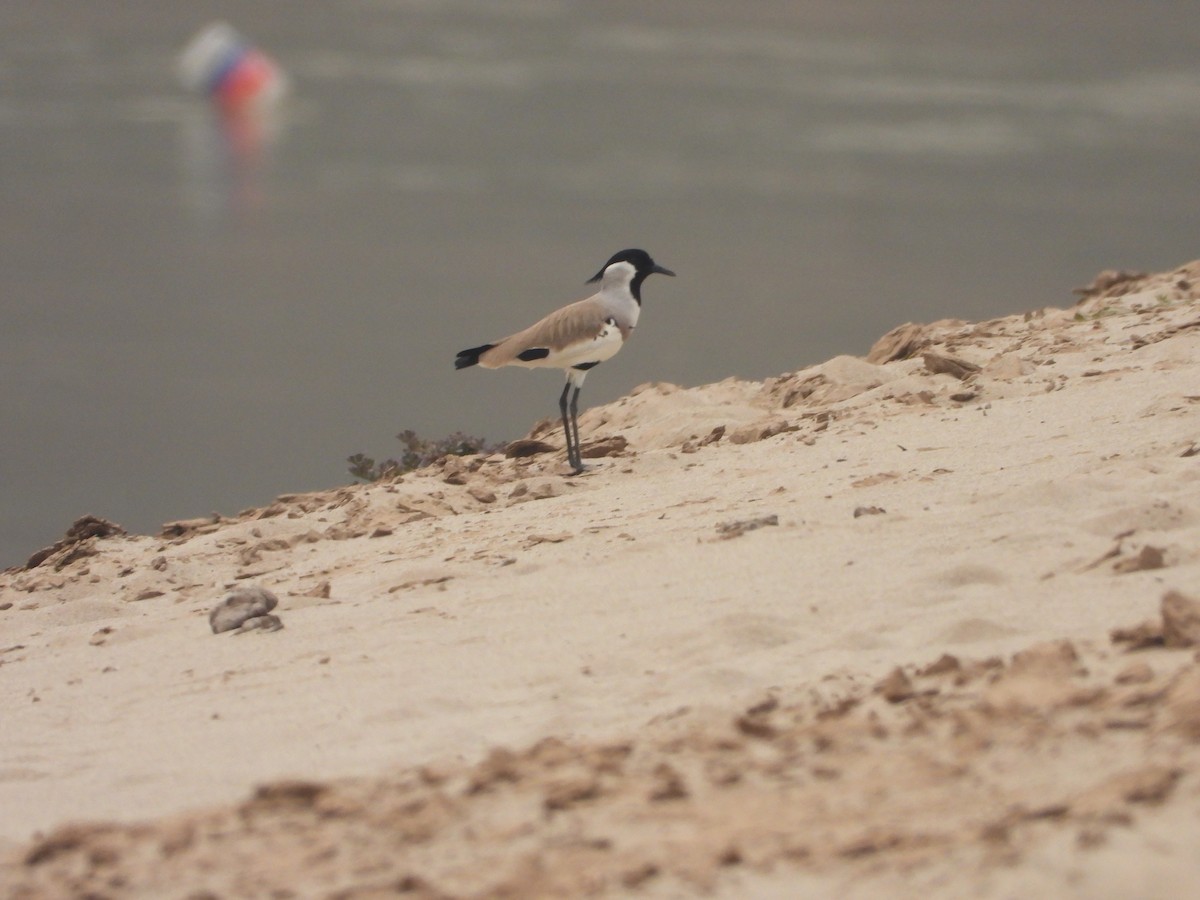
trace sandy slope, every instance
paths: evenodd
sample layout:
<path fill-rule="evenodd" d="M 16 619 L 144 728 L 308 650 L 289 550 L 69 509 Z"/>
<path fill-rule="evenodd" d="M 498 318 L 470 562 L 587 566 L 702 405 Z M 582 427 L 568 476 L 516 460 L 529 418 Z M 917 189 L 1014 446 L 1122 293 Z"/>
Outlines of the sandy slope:
<path fill-rule="evenodd" d="M 7 845 L 3 896 L 395 896 L 684 895 L 702 890 L 723 896 L 972 895 L 1189 896 L 1200 872 L 1200 666 L 1186 636 L 1133 652 L 1109 639 L 1111 629 L 1155 618 L 1169 588 L 1200 598 L 1200 264 L 1160 276 L 1102 286 L 1078 306 L 977 323 L 948 321 L 896 330 L 866 360 L 844 357 L 758 384 L 733 380 L 690 390 L 655 384 L 582 417 L 584 438 L 606 439 L 590 474 L 569 480 L 559 455 L 455 460 L 392 483 L 285 497 L 269 508 L 173 526 L 161 536 L 84 537 L 1 576 L 0 834 Z M 212 635 L 206 615 L 230 586 L 257 583 L 279 594 L 283 631 Z"/>

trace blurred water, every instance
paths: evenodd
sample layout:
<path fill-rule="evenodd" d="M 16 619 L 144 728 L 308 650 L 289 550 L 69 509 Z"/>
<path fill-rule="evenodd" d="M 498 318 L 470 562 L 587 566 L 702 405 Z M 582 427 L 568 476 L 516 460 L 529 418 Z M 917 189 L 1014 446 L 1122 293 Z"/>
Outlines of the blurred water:
<path fill-rule="evenodd" d="M 0 566 L 19 562 L 89 511 L 145 532 L 170 519 L 263 504 L 278 492 L 345 484 L 347 454 L 392 455 L 404 427 L 435 437 L 459 429 L 496 439 L 516 437 L 554 409 L 560 381 L 553 373 L 453 371 L 455 350 L 504 334 L 587 292 L 583 282 L 616 249 L 642 245 L 680 277 L 649 282 L 637 339 L 589 379 L 584 404 L 608 401 L 647 379 L 696 384 L 731 376 L 764 377 L 846 352 L 860 353 L 893 324 L 949 316 L 976 318 L 1071 301 L 1070 289 L 1104 267 L 1167 268 L 1196 257 L 1200 126 L 1200 6 L 1191 1 L 1017 2 L 628 2 L 376 0 L 98 3 L 41 0 L 0 6 Z M 224 16 L 275 56 L 292 75 L 296 95 L 277 121 L 229 128 L 174 83 L 174 55 L 200 26 Z"/>

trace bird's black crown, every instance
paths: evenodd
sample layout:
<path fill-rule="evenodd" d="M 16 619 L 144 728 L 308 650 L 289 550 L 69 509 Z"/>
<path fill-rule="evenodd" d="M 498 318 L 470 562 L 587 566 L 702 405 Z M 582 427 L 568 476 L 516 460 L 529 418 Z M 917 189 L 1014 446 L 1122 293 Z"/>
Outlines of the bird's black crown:
<path fill-rule="evenodd" d="M 626 262 L 634 267 L 636 274 L 636 281 L 638 285 L 650 274 L 656 273 L 674 276 L 675 273 L 657 264 L 645 250 L 632 248 L 620 251 L 612 256 L 601 268 L 597 274 L 588 280 L 588 283 L 596 282 L 602 279 L 605 271 L 611 266 L 617 263 Z"/>

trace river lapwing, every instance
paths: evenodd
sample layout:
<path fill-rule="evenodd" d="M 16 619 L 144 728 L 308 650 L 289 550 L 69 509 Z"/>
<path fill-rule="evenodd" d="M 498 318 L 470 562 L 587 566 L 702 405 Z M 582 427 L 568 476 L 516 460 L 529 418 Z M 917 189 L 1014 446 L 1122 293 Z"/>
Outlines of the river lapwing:
<path fill-rule="evenodd" d="M 567 381 L 559 401 L 565 436 L 568 462 L 577 475 L 584 470 L 581 459 L 577 415 L 579 393 L 588 371 L 616 354 L 633 332 L 641 311 L 641 285 L 648 276 L 655 273 L 671 276 L 675 273 L 657 264 L 643 249 L 627 249 L 613 255 L 588 283 L 600 282 L 599 291 L 592 296 L 560 308 L 529 327 L 506 338 L 457 352 L 455 363 L 456 370 L 478 365 L 491 369 L 511 365 L 535 368 L 546 367 L 564 369 Z"/>

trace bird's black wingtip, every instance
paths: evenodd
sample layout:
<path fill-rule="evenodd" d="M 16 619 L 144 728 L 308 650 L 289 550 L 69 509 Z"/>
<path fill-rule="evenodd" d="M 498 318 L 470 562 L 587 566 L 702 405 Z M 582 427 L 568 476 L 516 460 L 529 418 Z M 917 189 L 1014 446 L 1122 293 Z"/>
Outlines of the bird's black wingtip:
<path fill-rule="evenodd" d="M 460 351 L 456 354 L 455 363 L 456 370 L 467 368 L 478 364 L 480 356 L 485 352 L 493 347 L 493 344 L 486 344 L 480 346 Z"/>

